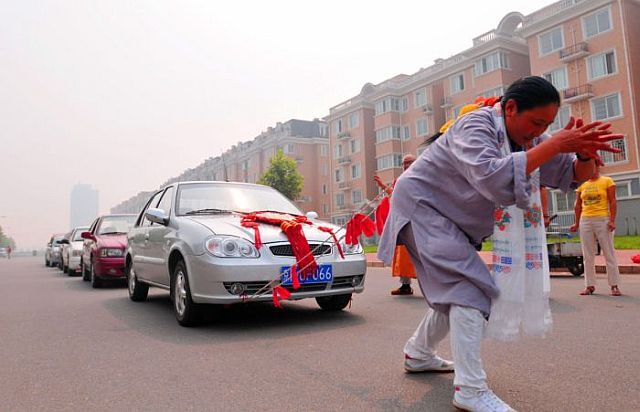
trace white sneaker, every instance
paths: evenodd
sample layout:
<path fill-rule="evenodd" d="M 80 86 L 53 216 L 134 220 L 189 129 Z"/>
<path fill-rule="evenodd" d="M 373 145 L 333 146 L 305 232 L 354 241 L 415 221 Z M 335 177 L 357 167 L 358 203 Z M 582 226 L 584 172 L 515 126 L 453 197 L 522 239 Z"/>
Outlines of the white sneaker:
<path fill-rule="evenodd" d="M 490 390 L 479 391 L 474 395 L 463 395 L 457 386 L 454 395 L 453 404 L 456 408 L 466 411 L 477 412 L 516 412 L 516 410 L 512 408 Z"/>
<path fill-rule="evenodd" d="M 454 372 L 454 363 L 450 361 L 445 360 L 435 355 L 432 359 L 426 360 L 414 359 L 405 354 L 405 358 L 404 367 L 406 371 L 410 373 L 431 372 Z"/>

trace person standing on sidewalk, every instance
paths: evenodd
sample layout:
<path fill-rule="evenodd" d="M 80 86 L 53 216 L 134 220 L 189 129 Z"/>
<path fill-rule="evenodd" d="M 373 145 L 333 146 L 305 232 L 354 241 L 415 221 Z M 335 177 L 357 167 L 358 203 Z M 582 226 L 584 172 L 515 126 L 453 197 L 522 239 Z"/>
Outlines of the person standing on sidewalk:
<path fill-rule="evenodd" d="M 491 107 L 480 108 L 458 119 L 398 178 L 391 201 L 390 213 L 380 240 L 378 256 L 384 263 L 390 264 L 397 243 L 405 245 L 415 266 L 418 281 L 428 306 L 427 313 L 405 346 L 405 371 L 422 372 L 455 370 L 453 405 L 466 411 L 514 411 L 489 389 L 480 356 L 481 341 L 493 299 L 500 293 L 489 271 L 477 252 L 482 240 L 493 234 L 496 205 L 516 205 L 521 209 L 531 208 L 532 188 L 538 185 L 569 191 L 577 183 L 592 178 L 599 150 L 618 152 L 606 142 L 623 137 L 609 133 L 609 125 L 596 122 L 584 126 L 572 118 L 565 128 L 550 136 L 543 133 L 555 119 L 560 103 L 560 95 L 553 85 L 541 77 L 531 76 L 514 82 L 507 90 L 500 102 Z M 437 356 L 436 347 L 450 331 L 454 364 Z M 577 160 L 573 153 L 578 153 L 584 161 Z"/>
<path fill-rule="evenodd" d="M 580 237 L 584 259 L 585 273 L 585 288 L 579 295 L 590 295 L 594 293 L 596 284 L 595 261 L 596 239 L 605 257 L 608 282 L 613 296 L 620 296 L 619 283 L 620 278 L 613 240 L 614 236 L 617 205 L 615 183 L 611 177 L 600 175 L 598 167 L 594 176 L 579 187 L 576 192 L 575 213 L 575 223 L 569 228 L 573 233 L 580 229 Z"/>
<path fill-rule="evenodd" d="M 391 291 L 391 295 L 413 295 L 413 290 L 411 286 L 412 279 L 416 279 L 416 274 L 410 257 L 404 245 L 398 245 L 395 250 L 392 263 L 392 277 L 399 277 L 401 285 L 400 287 Z M 407 154 L 402 158 L 402 164 L 403 172 L 407 170 L 416 159 L 415 155 Z M 390 196 L 393 194 L 393 186 L 386 186 L 378 176 L 374 176 L 374 179 L 380 188 Z"/>

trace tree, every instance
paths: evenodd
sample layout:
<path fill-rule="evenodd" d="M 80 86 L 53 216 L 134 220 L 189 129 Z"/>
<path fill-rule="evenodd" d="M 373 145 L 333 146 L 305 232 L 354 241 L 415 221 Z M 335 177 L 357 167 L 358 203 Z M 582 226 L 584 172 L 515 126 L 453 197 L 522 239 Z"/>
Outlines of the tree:
<path fill-rule="evenodd" d="M 11 246 L 13 250 L 14 248 L 15 250 L 15 242 L 11 237 L 7 236 L 3 233 L 2 227 L 0 225 L 0 247 L 4 247 Z"/>
<path fill-rule="evenodd" d="M 291 200 L 296 200 L 300 194 L 302 190 L 304 179 L 302 175 L 298 172 L 296 160 L 285 155 L 280 149 L 271 160 L 269 166 L 264 175 L 259 178 L 258 183 L 272 187 L 279 191 L 284 195 Z"/>

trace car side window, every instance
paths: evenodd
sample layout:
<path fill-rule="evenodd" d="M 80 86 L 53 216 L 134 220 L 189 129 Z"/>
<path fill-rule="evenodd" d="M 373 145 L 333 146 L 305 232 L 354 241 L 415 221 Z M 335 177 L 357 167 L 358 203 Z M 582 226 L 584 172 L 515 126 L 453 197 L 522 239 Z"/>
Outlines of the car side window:
<path fill-rule="evenodd" d="M 99 219 L 96 219 L 91 225 L 89 229 L 88 230 L 89 232 L 94 233 Z"/>
<path fill-rule="evenodd" d="M 173 195 L 173 187 L 168 187 L 165 191 L 157 207 L 163 210 L 168 217 L 170 215 L 172 199 Z"/>
<path fill-rule="evenodd" d="M 154 195 L 143 212 L 143 216 L 142 217 L 143 220 L 141 226 L 144 227 L 148 227 L 153 225 L 153 222 L 149 221 L 144 215 L 149 208 L 155 208 L 158 202 L 159 198 L 163 192 L 161 191 Z"/>

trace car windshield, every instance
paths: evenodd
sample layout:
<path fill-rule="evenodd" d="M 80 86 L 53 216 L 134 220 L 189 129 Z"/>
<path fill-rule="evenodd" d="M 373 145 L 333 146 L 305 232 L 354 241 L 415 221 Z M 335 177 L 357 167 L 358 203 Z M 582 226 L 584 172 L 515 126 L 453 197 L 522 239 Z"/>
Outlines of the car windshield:
<path fill-rule="evenodd" d="M 135 214 L 130 216 L 112 216 L 104 217 L 101 222 L 98 228 L 97 233 L 98 235 L 113 234 L 118 234 L 127 233 L 134 223 L 136 219 Z"/>
<path fill-rule="evenodd" d="M 78 228 L 74 234 L 72 241 L 81 241 L 83 240 L 81 236 L 81 235 L 83 232 L 88 230 L 88 228 Z"/>
<path fill-rule="evenodd" d="M 56 246 L 57 246 L 61 243 L 59 242 L 65 237 L 63 236 L 58 236 L 60 237 L 55 237 L 53 241 L 53 245 Z"/>
<path fill-rule="evenodd" d="M 234 184 L 230 183 L 224 184 L 187 184 L 181 185 L 178 194 L 176 215 L 197 214 L 215 214 L 224 213 L 229 211 L 248 212 L 268 210 L 300 215 L 301 211 L 283 195 L 270 187 Z"/>

